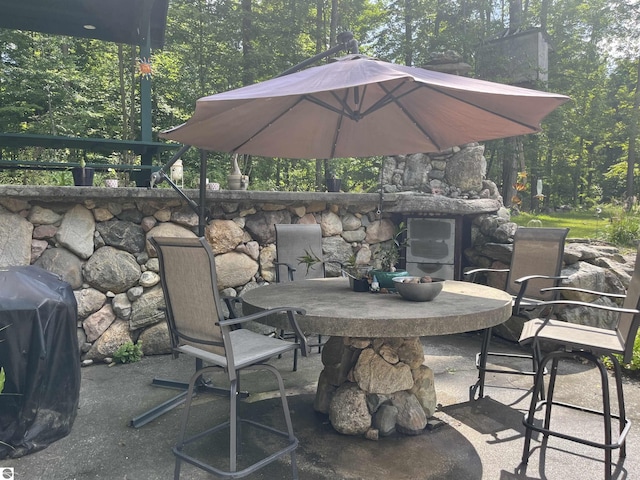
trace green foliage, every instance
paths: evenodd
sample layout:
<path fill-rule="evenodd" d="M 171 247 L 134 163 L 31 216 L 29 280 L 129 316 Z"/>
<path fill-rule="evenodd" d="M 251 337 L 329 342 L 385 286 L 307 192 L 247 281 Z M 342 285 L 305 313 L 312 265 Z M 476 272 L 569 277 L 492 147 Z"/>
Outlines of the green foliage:
<path fill-rule="evenodd" d="M 314 269 L 314 265 L 318 263 L 322 263 L 322 259 L 319 258 L 313 251 L 314 250 L 309 250 L 305 249 L 305 254 L 297 258 L 299 264 L 306 264 L 306 271 L 307 275 L 310 269 Z"/>
<path fill-rule="evenodd" d="M 612 243 L 619 246 L 630 247 L 634 246 L 640 237 L 640 221 L 635 214 L 623 214 L 622 216 L 611 219 L 611 223 L 607 226 L 606 233 L 606 239 Z"/>
<path fill-rule="evenodd" d="M 404 222 L 400 222 L 392 239 L 381 244 L 378 250 L 374 254 L 376 262 L 382 271 L 393 271 L 400 258 L 400 249 L 405 246 L 406 240 L 404 237 L 407 228 Z"/>
<path fill-rule="evenodd" d="M 616 354 L 615 356 L 618 361 L 621 362 L 621 365 L 624 371 L 628 372 L 632 372 L 637 375 L 640 371 L 640 335 L 637 335 L 634 342 L 633 352 L 631 360 L 628 364 L 623 364 L 623 356 Z M 613 368 L 613 364 L 608 357 L 603 357 L 603 362 L 609 369 Z"/>
<path fill-rule="evenodd" d="M 126 364 L 127 363 L 134 363 L 138 361 L 142 358 L 143 354 L 141 346 L 141 341 L 134 345 L 130 340 L 119 347 L 116 351 L 113 356 L 115 362 Z"/>
<path fill-rule="evenodd" d="M 603 238 L 608 222 L 611 217 L 611 208 L 602 210 L 604 211 L 598 216 L 594 210 L 586 211 L 575 211 L 563 213 L 537 214 L 522 213 L 511 217 L 511 220 L 521 226 L 529 226 L 532 221 L 536 224 L 535 226 L 551 228 L 570 228 L 568 236 L 571 238 L 584 238 L 599 239 Z"/>
<path fill-rule="evenodd" d="M 352 30 L 363 54 L 402 64 L 425 65 L 434 53 L 455 49 L 465 62 L 475 66 L 479 61 L 478 46 L 501 36 L 509 25 L 509 2 L 470 0 L 466 2 L 350 0 L 338 2 L 233 1 L 199 2 L 176 0 L 169 3 L 165 47 L 152 53 L 153 76 L 152 123 L 155 134 L 190 119 L 198 98 L 271 78 L 335 44 L 336 32 Z M 573 100 L 546 117 L 541 134 L 524 137 L 524 166 L 532 178 L 543 178 L 547 205 L 567 204 L 593 206 L 595 186 L 602 186 L 604 199 L 618 198 L 624 193 L 631 121 L 639 115 L 634 106 L 637 72 L 637 39 L 638 9 L 628 0 L 546 2 L 531 0 L 523 10 L 521 32 L 544 25 L 555 46 L 549 55 L 549 83 L 530 86 L 569 95 Z M 140 91 L 135 48 L 99 41 L 4 29 L 0 33 L 0 131 L 110 138 L 139 138 Z M 250 174 L 250 189 L 286 191 L 319 191 L 324 173 L 321 160 L 254 159 Z M 379 159 L 333 159 L 336 176 L 342 179 L 342 190 L 353 192 L 374 192 L 378 183 Z M 80 151 L 5 147 L 2 157 L 29 160 L 81 161 Z M 485 142 L 489 180 L 503 185 L 503 167 L 510 160 L 500 141 Z M 43 172 L 2 172 L 0 182 L 15 184 L 71 184 L 70 180 Z M 225 184 L 229 166 L 224 154 L 208 153 L 208 179 Z M 185 154 L 185 186 L 194 187 L 198 174 L 198 151 Z M 129 163 L 133 159 L 116 156 L 113 163 Z"/>

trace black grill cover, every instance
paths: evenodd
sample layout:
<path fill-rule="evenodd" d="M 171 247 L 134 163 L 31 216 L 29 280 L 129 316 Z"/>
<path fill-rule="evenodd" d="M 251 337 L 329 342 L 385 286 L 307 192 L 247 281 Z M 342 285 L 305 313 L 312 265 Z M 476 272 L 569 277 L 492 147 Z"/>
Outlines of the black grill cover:
<path fill-rule="evenodd" d="M 4 368 L 6 379 L 3 392 L 0 396 L 0 459 L 8 457 L 16 458 L 42 449 L 69 433 L 75 419 L 79 401 L 80 379 L 80 363 L 77 334 L 77 305 L 71 286 L 56 275 L 34 266 L 0 268 L 0 349 L 0 367 Z"/>

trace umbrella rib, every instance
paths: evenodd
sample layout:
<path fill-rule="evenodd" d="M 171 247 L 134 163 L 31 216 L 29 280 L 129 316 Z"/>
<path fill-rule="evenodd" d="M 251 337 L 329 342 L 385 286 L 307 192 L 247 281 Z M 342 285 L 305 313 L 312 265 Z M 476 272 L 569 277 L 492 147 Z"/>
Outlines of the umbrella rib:
<path fill-rule="evenodd" d="M 408 118 L 412 121 L 415 126 L 427 139 L 431 141 L 438 151 L 442 150 L 442 148 L 438 142 L 425 130 L 423 126 L 418 123 L 411 113 L 407 111 L 403 105 L 399 101 L 403 96 L 407 95 L 420 88 L 420 85 L 417 86 L 402 94 L 397 97 L 393 97 L 393 92 L 401 86 L 399 85 L 392 90 L 388 90 L 381 82 L 379 85 L 382 90 L 385 91 L 386 95 L 370 109 L 366 112 L 368 113 L 375 108 L 376 110 L 392 102 L 394 102 Z"/>
<path fill-rule="evenodd" d="M 449 93 L 441 89 L 435 87 L 431 85 L 421 84 L 420 87 L 430 89 L 448 97 L 476 108 L 490 114 L 501 118 L 513 123 L 532 129 L 536 132 L 541 130 L 538 126 L 533 126 L 529 124 L 510 117 L 494 111 L 485 107 L 481 106 L 476 103 L 463 99 Z"/>
<path fill-rule="evenodd" d="M 277 121 L 282 117 L 289 111 L 301 102 L 302 102 L 303 98 L 301 97 L 294 102 L 290 107 L 285 110 L 281 112 L 270 121 L 268 122 L 249 137 L 241 143 L 236 146 L 229 151 L 235 152 L 251 141 L 254 138 L 270 127 L 273 123 Z"/>
<path fill-rule="evenodd" d="M 349 108 L 346 102 L 346 98 L 348 95 L 349 91 L 348 88 L 345 92 L 345 98 L 342 102 L 333 91 L 332 93 L 338 100 L 343 105 L 343 109 L 339 116 L 336 127 L 332 145 L 331 150 L 330 158 L 335 158 L 335 151 L 337 147 L 338 138 L 342 123 L 345 114 L 344 110 Z"/>
<path fill-rule="evenodd" d="M 340 115 L 346 115 L 350 118 L 357 121 L 358 117 L 348 106 L 345 102 L 336 95 L 335 92 L 331 91 L 332 96 L 343 106 L 343 109 L 341 110 L 311 95 L 304 95 L 302 98 L 307 100 L 326 109 L 331 111 Z M 347 112 L 344 112 L 346 108 Z"/>

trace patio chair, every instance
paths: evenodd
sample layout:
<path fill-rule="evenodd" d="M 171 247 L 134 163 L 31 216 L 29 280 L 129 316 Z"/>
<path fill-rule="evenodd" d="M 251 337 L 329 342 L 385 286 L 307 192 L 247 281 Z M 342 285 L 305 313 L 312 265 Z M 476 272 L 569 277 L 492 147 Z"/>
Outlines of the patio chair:
<path fill-rule="evenodd" d="M 512 317 L 522 322 L 539 315 L 539 303 L 556 299 L 556 290 L 542 291 L 541 289 L 557 286 L 562 277 L 560 276 L 564 252 L 564 243 L 569 229 L 547 228 L 521 228 L 515 232 L 510 269 L 475 269 L 465 273 L 474 281 L 477 274 L 487 272 L 501 272 L 507 274 L 504 290 L 513 296 L 513 306 Z M 484 397 L 486 373 L 527 375 L 532 376 L 536 374 L 540 357 L 539 352 L 534 349 L 531 354 L 519 354 L 495 352 L 490 351 L 492 328 L 483 330 L 481 350 L 476 357 L 476 366 L 479 372 L 477 382 L 470 387 L 469 396 L 470 400 Z M 532 360 L 532 370 L 521 370 L 509 368 L 491 368 L 486 366 L 489 357 L 514 358 Z"/>
<path fill-rule="evenodd" d="M 612 330 L 550 319 L 548 315 L 545 319 L 536 318 L 525 323 L 520 339 L 521 344 L 544 344 L 545 348 L 556 348 L 542 358 L 536 377 L 534 390 L 529 410 L 522 421 L 526 429 L 522 462 L 525 468 L 531 452 L 532 431 L 543 433 L 543 444 L 552 436 L 602 449 L 605 453 L 605 479 L 610 480 L 612 476 L 612 450 L 619 449 L 619 460 L 626 458 L 626 436 L 630 428 L 630 421 L 626 416 L 620 363 L 616 355 L 620 355 L 624 364 L 632 360 L 634 343 L 640 321 L 640 248 L 636 256 L 635 268 L 626 296 L 585 291 L 589 293 L 617 298 L 624 297 L 623 308 L 597 304 L 564 300 L 546 302 L 546 306 L 573 305 L 616 312 L 620 314 L 616 328 Z M 565 403 L 554 400 L 554 391 L 560 359 L 576 359 L 597 365 L 601 378 L 602 410 L 595 410 L 578 405 Z M 553 404 L 588 414 L 602 416 L 604 425 L 604 441 L 579 437 L 570 433 L 570 426 L 564 425 L 562 430 L 551 430 L 550 424 Z M 618 404 L 618 415 L 611 414 L 611 396 L 607 369 L 603 362 L 603 357 L 607 357 L 613 366 Z M 543 370 L 551 362 L 548 385 L 545 393 Z M 619 421 L 618 434 L 614 436 L 612 429 L 612 418 Z M 535 421 L 536 412 L 544 413 L 544 422 Z M 563 286 L 547 290 L 554 291 L 568 289 Z M 586 291 L 581 289 L 567 288 L 573 290 Z M 538 401 L 538 396 L 545 399 Z"/>
<path fill-rule="evenodd" d="M 319 224 L 275 224 L 277 258 L 274 264 L 276 268 L 276 282 L 280 283 L 307 279 L 324 278 L 326 274 L 325 263 L 323 259 L 322 242 L 322 232 Z M 317 342 L 309 346 L 318 348 L 318 353 L 322 352 L 322 336 L 318 335 Z M 291 337 L 294 333 L 281 330 L 280 337 L 286 339 Z M 293 371 L 297 371 L 297 351 L 294 350 Z M 302 262 L 303 258 L 308 259 L 308 263 Z"/>
<path fill-rule="evenodd" d="M 276 283 L 306 279 L 325 278 L 325 264 L 322 257 L 322 234 L 320 224 L 275 224 L 277 260 L 273 263 L 276 267 Z M 315 263 L 306 264 L 300 260 L 306 256 Z"/>
<path fill-rule="evenodd" d="M 177 443 L 173 449 L 176 459 L 174 479 L 179 479 L 181 465 L 183 461 L 222 478 L 240 478 L 257 470 L 287 454 L 291 455 L 293 478 L 298 478 L 295 453 L 298 441 L 294 434 L 282 378 L 278 370 L 264 362 L 285 352 L 301 349 L 304 357 L 307 353 L 306 340 L 296 321 L 294 314 L 304 314 L 303 310 L 287 307 L 269 310 L 246 316 L 225 320 L 218 291 L 214 255 L 205 238 L 162 238 L 154 237 L 149 240 L 158 253 L 162 288 L 165 300 L 167 321 L 174 354 L 184 354 L 195 358 L 207 364 L 196 371 L 190 380 Z M 274 375 L 278 384 L 287 432 L 238 416 L 238 394 L 239 374 L 240 370 L 266 370 Z M 201 376 L 217 369 L 225 371 L 229 381 L 229 392 L 230 412 L 228 420 L 187 438 L 186 433 L 196 384 Z M 239 470 L 238 464 L 241 424 L 247 424 L 279 437 L 285 437 L 284 446 L 260 460 Z M 193 442 L 227 429 L 229 433 L 229 452 L 228 469 L 219 468 L 190 453 L 189 445 Z M 275 313 L 286 314 L 298 341 L 294 343 L 266 336 L 241 328 L 242 324 Z"/>

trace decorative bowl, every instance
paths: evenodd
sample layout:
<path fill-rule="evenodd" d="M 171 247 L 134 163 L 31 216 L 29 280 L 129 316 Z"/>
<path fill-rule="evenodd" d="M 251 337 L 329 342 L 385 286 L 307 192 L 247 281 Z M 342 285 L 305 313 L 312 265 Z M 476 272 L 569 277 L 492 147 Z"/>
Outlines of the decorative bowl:
<path fill-rule="evenodd" d="M 422 302 L 431 301 L 442 291 L 443 285 L 445 280 L 440 278 L 432 278 L 430 282 L 420 283 L 422 277 L 412 276 L 402 277 L 394 278 L 395 287 L 399 294 L 406 300 Z"/>

